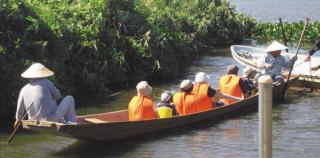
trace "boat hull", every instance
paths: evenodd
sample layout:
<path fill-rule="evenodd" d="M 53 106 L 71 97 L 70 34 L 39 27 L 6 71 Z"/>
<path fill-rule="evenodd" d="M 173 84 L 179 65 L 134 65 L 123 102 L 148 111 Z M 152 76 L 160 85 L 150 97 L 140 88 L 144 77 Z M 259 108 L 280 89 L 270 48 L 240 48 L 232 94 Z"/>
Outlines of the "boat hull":
<path fill-rule="evenodd" d="M 256 110 L 258 106 L 258 95 L 255 95 L 236 103 L 219 107 L 203 112 L 169 118 L 138 121 L 128 121 L 126 110 L 108 113 L 80 116 L 78 118 L 79 124 L 73 125 L 67 125 L 53 122 L 30 120 L 23 120 L 23 128 L 40 132 L 48 132 L 57 135 L 76 138 L 79 139 L 99 141 L 103 142 L 110 141 L 142 135 L 148 133 L 185 126 L 197 123 L 201 123 L 206 120 L 220 120 L 226 118 L 223 116 L 238 115 L 243 111 Z M 284 86 L 273 87 L 274 100 L 278 100 Z M 84 121 L 92 118 L 105 121 L 106 122 L 92 123 Z"/>

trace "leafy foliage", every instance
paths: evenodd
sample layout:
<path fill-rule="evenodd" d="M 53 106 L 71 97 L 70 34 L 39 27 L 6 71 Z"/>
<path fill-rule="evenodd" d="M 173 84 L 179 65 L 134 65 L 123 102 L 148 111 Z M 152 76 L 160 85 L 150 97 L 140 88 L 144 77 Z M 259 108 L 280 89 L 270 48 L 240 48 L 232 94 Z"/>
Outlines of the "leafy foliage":
<path fill-rule="evenodd" d="M 270 40 L 277 39 L 277 40 L 281 40 L 283 39 L 283 35 L 280 27 L 279 24 L 275 23 L 258 23 L 254 31 L 253 32 L 253 36 L 254 38 Z M 283 29 L 286 37 L 289 42 L 295 42 L 299 41 L 300 36 L 304 26 L 304 21 L 299 21 L 301 22 L 294 22 L 288 23 L 290 22 L 284 22 L 283 25 Z M 304 37 L 304 41 L 308 42 L 312 42 L 318 38 L 319 38 L 320 27 L 320 23 L 317 21 L 314 21 L 310 22 L 305 33 Z"/>
<path fill-rule="evenodd" d="M 100 93 L 109 92 L 113 87 L 136 83 L 140 80 L 164 81 L 173 79 L 198 56 L 203 49 L 209 46 L 222 45 L 240 40 L 249 35 L 255 24 L 255 20 L 240 14 L 236 14 L 227 1 L 213 0 L 123 0 L 26 0 L 1 1 L 0 8 L 0 88 L 0 94 L 2 107 L 0 111 L 1 117 L 11 116 L 15 108 L 14 104 L 20 89 L 25 82 L 19 75 L 33 62 L 41 62 L 54 71 L 56 75 L 52 79 L 62 92 L 75 94 L 86 93 Z"/>

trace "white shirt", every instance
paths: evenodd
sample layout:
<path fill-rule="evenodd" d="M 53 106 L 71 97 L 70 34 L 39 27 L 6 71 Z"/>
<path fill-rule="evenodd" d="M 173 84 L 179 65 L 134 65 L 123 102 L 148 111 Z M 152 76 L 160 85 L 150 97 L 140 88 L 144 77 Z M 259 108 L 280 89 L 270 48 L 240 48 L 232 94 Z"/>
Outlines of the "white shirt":
<path fill-rule="evenodd" d="M 61 98 L 61 94 L 57 88 L 53 85 L 53 83 L 46 78 L 42 78 L 44 79 L 36 79 L 32 80 L 21 89 L 18 100 L 17 105 L 16 118 L 17 120 L 21 120 L 23 116 L 25 110 L 27 109 L 27 111 L 29 119 L 37 119 L 37 120 L 49 118 L 53 116 L 57 108 L 57 105 L 56 100 L 60 99 Z"/>
<path fill-rule="evenodd" d="M 277 76 L 282 74 L 282 72 L 283 68 L 291 68 L 289 67 L 293 64 L 293 60 L 287 61 L 284 56 L 280 55 L 277 57 L 273 57 L 270 53 L 266 53 L 266 55 L 265 55 L 259 59 L 258 63 L 258 67 L 265 70 L 264 74 L 266 74 L 272 76 Z M 265 65 L 268 64 L 272 65 L 272 67 L 270 68 L 266 68 Z"/>

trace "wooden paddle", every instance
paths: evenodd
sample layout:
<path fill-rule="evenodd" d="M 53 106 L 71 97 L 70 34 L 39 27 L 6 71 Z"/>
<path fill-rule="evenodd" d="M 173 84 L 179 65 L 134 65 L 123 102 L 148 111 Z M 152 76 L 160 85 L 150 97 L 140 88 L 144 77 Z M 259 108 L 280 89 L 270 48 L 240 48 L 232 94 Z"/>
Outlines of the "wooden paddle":
<path fill-rule="evenodd" d="M 18 130 L 22 122 L 23 121 L 19 121 L 15 128 L 14 129 L 14 130 L 10 136 L 7 141 L 7 144 L 8 146 L 13 139 L 17 130 Z M 27 112 L 26 112 L 23 117 L 22 120 L 24 120 L 27 115 Z"/>
<path fill-rule="evenodd" d="M 283 26 L 282 20 L 280 16 L 279 19 L 279 23 L 281 30 L 283 38 L 284 45 L 287 46 L 287 41 L 285 33 Z M 288 52 L 288 49 L 286 49 L 286 52 Z"/>
<path fill-rule="evenodd" d="M 295 57 L 296 59 L 300 48 L 300 45 L 302 40 L 308 24 L 309 20 L 310 19 L 306 18 L 306 21 L 301 35 L 299 40 L 298 44 L 295 54 L 294 58 Z M 288 84 L 291 74 L 292 71 L 294 66 L 295 60 L 294 60 L 290 68 L 289 75 L 288 73 L 287 81 L 284 86 L 283 93 L 282 91 L 282 96 L 281 96 L 283 100 L 286 91 L 288 87 Z"/>

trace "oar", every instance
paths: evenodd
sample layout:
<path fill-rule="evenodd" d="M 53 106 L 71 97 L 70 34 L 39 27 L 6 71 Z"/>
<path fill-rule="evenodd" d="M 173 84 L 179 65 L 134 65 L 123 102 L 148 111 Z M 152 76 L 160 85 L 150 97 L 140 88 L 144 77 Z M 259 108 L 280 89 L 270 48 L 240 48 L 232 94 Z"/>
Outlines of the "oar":
<path fill-rule="evenodd" d="M 12 141 L 14 137 L 16 132 L 20 126 L 22 121 L 19 121 L 15 128 L 14 129 L 14 130 L 10 136 L 7 141 L 7 145 L 9 145 L 11 141 Z M 23 117 L 22 120 L 24 120 L 27 115 L 27 112 L 26 112 Z"/>
<path fill-rule="evenodd" d="M 282 20 L 280 16 L 279 18 L 279 23 L 281 30 L 283 38 L 284 44 L 286 47 L 287 45 L 287 41 L 285 33 L 283 26 Z M 286 49 L 286 52 L 288 52 L 288 49 Z"/>
<path fill-rule="evenodd" d="M 299 40 L 298 44 L 295 54 L 294 58 L 295 57 L 296 59 L 300 48 L 300 45 L 302 40 L 308 24 L 309 20 L 307 17 L 305 24 L 301 35 Z M 291 75 L 291 71 L 292 72 L 295 61 L 296 60 L 294 60 L 290 68 L 289 75 L 288 73 L 287 81 L 284 86 L 284 88 L 282 94 L 282 98 L 284 98 L 285 93 L 288 87 L 288 83 Z"/>

